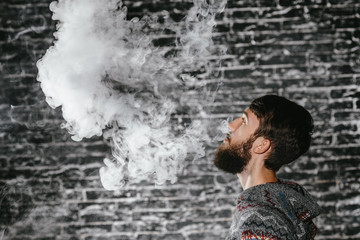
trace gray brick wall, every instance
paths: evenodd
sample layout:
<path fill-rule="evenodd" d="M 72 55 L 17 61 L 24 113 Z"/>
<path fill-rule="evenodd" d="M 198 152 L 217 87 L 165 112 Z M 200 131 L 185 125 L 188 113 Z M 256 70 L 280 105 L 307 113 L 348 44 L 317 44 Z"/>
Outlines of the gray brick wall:
<path fill-rule="evenodd" d="M 212 159 L 217 143 L 209 144 L 206 149 L 206 157 L 187 163 L 175 184 L 155 188 L 153 182 L 130 184 L 118 191 L 106 191 L 101 185 L 98 174 L 104 157 L 110 154 L 110 149 L 100 136 L 80 142 L 71 141 L 69 133 L 59 127 L 63 121 L 60 109 L 51 110 L 44 101 L 44 96 L 36 79 L 37 74 L 36 61 L 41 58 L 52 43 L 56 23 L 50 19 L 49 0 L 5 0 L 0 3 L 0 75 L 0 235 L 5 228 L 5 239 L 143 239 L 182 239 L 186 240 L 205 239 L 221 239 L 229 228 L 236 198 L 241 190 L 239 182 L 234 176 L 221 173 L 212 164 Z M 225 45 L 228 50 L 223 57 L 220 75 L 206 80 L 209 86 L 222 82 L 211 109 L 214 119 L 224 119 L 228 116 L 236 116 L 253 98 L 270 93 L 279 94 L 296 101 L 311 111 L 315 120 L 315 129 L 312 146 L 309 152 L 294 163 L 281 169 L 279 176 L 302 184 L 315 196 L 325 212 L 316 220 L 319 231 L 317 239 L 360 239 L 360 137 L 360 44 L 360 3 L 356 0 L 341 1 L 329 0 L 319 0 L 229 1 L 224 11 L 217 19 L 218 23 L 213 36 L 216 45 Z M 180 21 L 192 5 L 190 1 L 126 1 L 125 5 L 129 6 L 128 18 L 168 9 L 173 20 Z M 169 44 L 170 35 L 155 42 L 160 47 Z"/>

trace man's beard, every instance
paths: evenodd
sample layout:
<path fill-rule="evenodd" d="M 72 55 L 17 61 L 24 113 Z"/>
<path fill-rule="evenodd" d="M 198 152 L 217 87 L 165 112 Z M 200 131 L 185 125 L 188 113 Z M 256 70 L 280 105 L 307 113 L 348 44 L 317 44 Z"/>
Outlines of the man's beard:
<path fill-rule="evenodd" d="M 216 167 L 226 172 L 234 174 L 242 172 L 250 160 L 251 156 L 250 150 L 255 139 L 251 136 L 247 141 L 234 146 L 222 144 L 217 150 L 215 154 L 214 163 Z"/>

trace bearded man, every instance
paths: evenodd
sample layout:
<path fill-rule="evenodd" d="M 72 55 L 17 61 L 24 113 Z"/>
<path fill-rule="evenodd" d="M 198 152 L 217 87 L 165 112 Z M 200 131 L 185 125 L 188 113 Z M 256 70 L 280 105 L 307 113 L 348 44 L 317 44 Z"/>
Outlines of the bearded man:
<path fill-rule="evenodd" d="M 314 239 L 316 228 L 312 221 L 314 217 L 320 214 L 320 208 L 305 189 L 296 183 L 280 180 L 275 176 L 280 167 L 295 160 L 309 149 L 313 127 L 313 120 L 309 112 L 297 104 L 282 97 L 273 95 L 267 95 L 254 100 L 244 112 L 241 118 L 236 119 L 227 125 L 230 131 L 225 140 L 216 151 L 214 163 L 218 168 L 228 173 L 237 174 L 243 190 L 238 200 L 229 235 L 227 240 L 268 239 L 300 240 Z"/>

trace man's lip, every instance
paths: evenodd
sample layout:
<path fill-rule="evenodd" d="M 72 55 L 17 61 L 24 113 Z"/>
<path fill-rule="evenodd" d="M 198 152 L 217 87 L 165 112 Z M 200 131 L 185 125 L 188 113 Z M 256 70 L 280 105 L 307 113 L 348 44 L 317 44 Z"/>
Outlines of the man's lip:
<path fill-rule="evenodd" d="M 230 131 L 227 133 L 226 134 L 224 141 L 225 142 L 229 142 L 230 144 L 232 137 L 233 139 L 234 133 Z"/>

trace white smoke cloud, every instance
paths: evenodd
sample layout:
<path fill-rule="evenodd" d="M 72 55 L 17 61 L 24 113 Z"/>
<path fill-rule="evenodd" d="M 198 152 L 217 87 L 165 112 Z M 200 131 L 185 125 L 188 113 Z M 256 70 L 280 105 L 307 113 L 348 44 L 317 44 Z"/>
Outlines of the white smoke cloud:
<path fill-rule="evenodd" d="M 202 104 L 208 100 L 196 77 L 183 73 L 201 67 L 205 67 L 205 76 L 211 67 L 208 58 L 216 52 L 224 53 L 224 49 L 219 49 L 214 46 L 211 38 L 215 20 L 215 13 L 222 11 L 225 6 L 225 0 L 210 5 L 203 1 L 196 0 L 184 22 L 178 24 L 168 19 L 164 26 L 176 32 L 178 54 L 173 57 L 164 57 L 169 48 L 155 48 L 152 43 L 158 34 L 145 30 L 154 26 L 159 27 L 156 17 L 150 16 L 139 19 L 126 20 L 127 9 L 117 0 L 61 0 L 51 3 L 50 8 L 53 13 L 53 19 L 58 21 L 54 44 L 37 64 L 39 72 L 38 77 L 47 102 L 52 108 L 61 107 L 65 121 L 63 125 L 70 133 L 75 141 L 102 135 L 109 140 L 113 151 L 113 158 L 104 160 L 105 166 L 99 170 L 103 185 L 106 189 L 113 190 L 120 188 L 129 181 L 136 182 L 146 179 L 153 178 L 156 184 L 174 183 L 178 172 L 182 169 L 186 157 L 191 156 L 196 158 L 204 155 L 203 142 L 209 139 L 205 122 L 192 119 L 191 125 L 185 126 L 174 122 L 171 117 L 182 107 L 186 106 L 190 114 L 207 115 Z M 191 88 L 198 93 L 196 99 L 186 99 L 186 91 Z M 162 12 L 164 19 L 167 13 Z"/>

